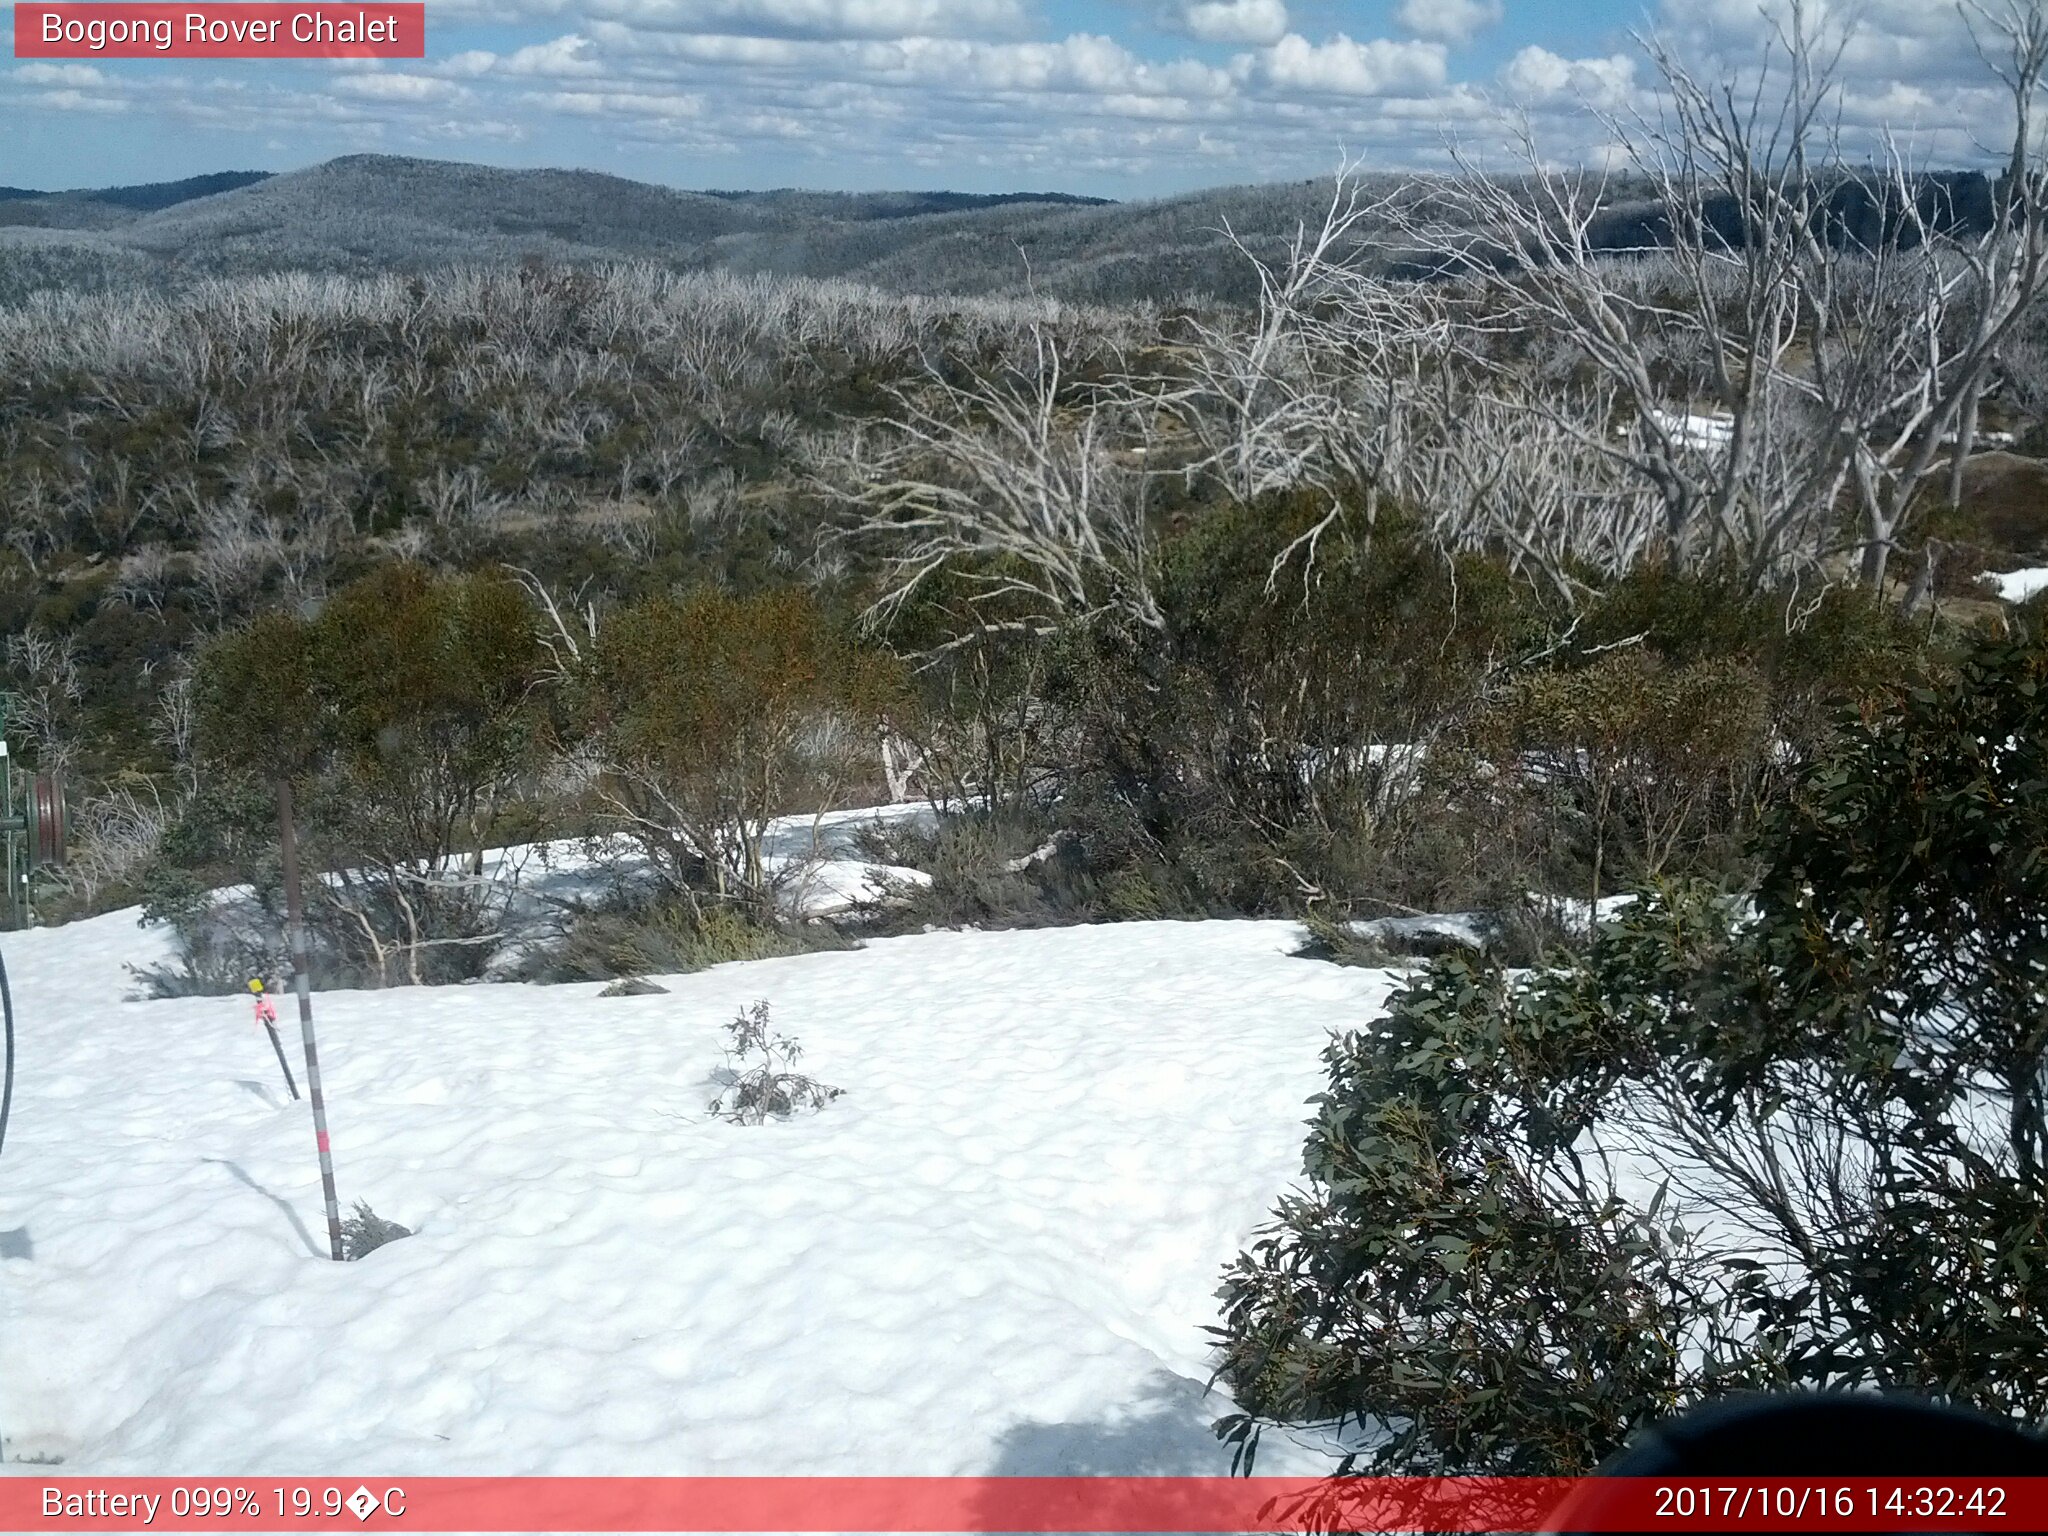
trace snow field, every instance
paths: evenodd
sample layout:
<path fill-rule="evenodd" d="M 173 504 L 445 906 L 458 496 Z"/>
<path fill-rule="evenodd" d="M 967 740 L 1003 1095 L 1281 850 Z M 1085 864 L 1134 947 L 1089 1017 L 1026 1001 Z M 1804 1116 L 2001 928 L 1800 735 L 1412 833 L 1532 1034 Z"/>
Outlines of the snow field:
<path fill-rule="evenodd" d="M 2007 602 L 2018 603 L 2026 602 L 2043 590 L 2048 590 L 2048 568 L 2037 567 L 2005 572 L 1986 573 L 1979 579 L 1995 588 L 1998 597 Z"/>
<path fill-rule="evenodd" d="M 315 995 L 343 1209 L 359 1197 L 418 1234 L 346 1266 L 329 1263 L 308 1110 L 287 1102 L 268 1043 L 241 998 L 133 1002 L 123 965 L 167 958 L 168 944 L 128 913 L 2 938 L 21 1023 L 16 1116 L 0 1166 L 0 1434 L 8 1461 L 61 1455 L 66 1473 L 325 1474 L 1159 1473 L 1226 1470 L 1208 1426 L 1229 1404 L 1203 1392 L 1219 1271 L 1293 1181 L 1325 1037 L 1381 1005 L 1391 978 L 1292 958 L 1302 931 L 1283 922 L 1148 923 L 1011 933 L 941 932 L 666 979 L 669 995 L 600 1000 L 597 986 L 490 985 Z M 847 1093 L 818 1116 L 753 1129 L 710 1119 L 729 1019 L 756 997 L 806 1050 L 798 1066 Z M 1273 1441 L 1260 1470 L 1318 1470 L 1320 1456 Z"/>

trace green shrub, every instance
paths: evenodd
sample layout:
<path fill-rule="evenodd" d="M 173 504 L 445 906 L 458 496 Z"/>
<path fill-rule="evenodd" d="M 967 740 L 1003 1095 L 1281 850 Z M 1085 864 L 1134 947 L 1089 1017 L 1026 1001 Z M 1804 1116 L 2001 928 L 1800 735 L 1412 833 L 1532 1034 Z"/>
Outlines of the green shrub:
<path fill-rule="evenodd" d="M 1677 865 L 1695 869 L 1709 863 L 1708 846 L 1749 827 L 1769 769 L 1769 702 L 1762 679 L 1742 660 L 1718 657 L 1670 667 L 1632 647 L 1608 653 L 1580 666 L 1535 671 L 1512 679 L 1474 722 L 1472 737 L 1511 797 L 1540 798 L 1553 847 L 1552 872 L 1566 876 L 1556 845 L 1570 844 L 1583 877 L 1575 886 L 1594 902 L 1614 885 L 1656 879 Z"/>
<path fill-rule="evenodd" d="M 783 814 L 828 808 L 877 773 L 879 729 L 897 684 L 886 659 L 852 642 L 807 592 L 792 588 L 744 598 L 704 588 L 683 599 L 654 598 L 610 614 L 574 678 L 575 724 L 604 766 L 596 791 L 601 821 L 640 846 L 658 877 L 687 902 L 700 891 L 753 906 L 763 920 L 773 913 L 775 875 L 762 850 L 769 822 Z"/>
<path fill-rule="evenodd" d="M 1052 821 L 1048 811 L 973 811 L 941 816 L 928 829 L 898 822 L 865 846 L 863 853 L 879 862 L 922 870 L 930 882 L 905 886 L 898 901 L 877 909 L 869 919 L 885 932 L 915 932 L 925 927 L 1015 929 L 1100 920 L 1108 915 L 1082 843 Z"/>
<path fill-rule="evenodd" d="M 1772 730 L 1798 746 L 1810 745 L 1841 708 L 1892 685 L 1916 670 L 1929 646 L 1926 630 L 1902 618 L 1896 606 L 1862 585 L 1832 585 L 1810 594 L 1798 589 L 1759 592 L 1746 582 L 1714 571 L 1690 572 L 1650 563 L 1621 576 L 1589 604 L 1575 635 L 1582 652 L 1634 641 L 1668 665 L 1680 668 L 1716 659 L 1746 664 L 1768 687 Z"/>
<path fill-rule="evenodd" d="M 196 841 L 242 864 L 241 878 L 255 879 L 275 823 L 260 786 L 289 778 L 298 807 L 309 923 L 372 984 L 448 980 L 476 973 L 494 939 L 507 891 L 483 876 L 482 851 L 493 845 L 500 815 L 521 796 L 540 761 L 542 655 L 533 614 L 519 585 L 494 571 L 443 578 L 404 564 L 383 567 L 339 592 L 316 616 L 267 613 L 201 651 L 192 674 L 196 759 L 235 798 L 192 806 L 185 841 L 174 835 L 166 857 L 174 861 Z"/>
<path fill-rule="evenodd" d="M 1168 625 L 1160 636 L 1109 639 L 1054 681 L 1067 692 L 1080 739 L 1066 798 L 1098 871 L 1141 863 L 1165 903 L 1182 910 L 1286 913 L 1386 897 L 1399 904 L 1461 899 L 1467 845 L 1441 847 L 1442 828 L 1410 792 L 1412 762 L 1371 749 L 1432 743 L 1476 704 L 1496 659 L 1540 630 L 1540 596 L 1496 562 L 1476 557 L 1447 558 L 1390 512 L 1369 528 L 1356 508 L 1321 535 L 1312 563 L 1300 552 L 1275 563 L 1328 509 L 1306 494 L 1216 511 L 1167 544 L 1160 594 Z"/>
<path fill-rule="evenodd" d="M 1460 957 L 1441 961 L 1374 1022 L 1334 1042 L 1303 1165 L 1308 1184 L 1226 1276 L 1225 1374 L 1247 1411 L 1218 1427 L 1248 1452 L 1271 1420 L 1340 1419 L 1379 1436 L 1367 1459 L 1387 1471 L 1583 1473 L 1641 1423 L 1729 1386 L 1907 1389 L 2038 1424 L 2048 1405 L 2048 1141 L 2048 644 L 2033 626 L 1978 642 L 1950 676 L 1839 723 L 1758 835 L 1754 916 L 1697 884 L 1649 891 L 1566 966 L 1518 975 Z"/>
<path fill-rule="evenodd" d="M 695 972 L 720 964 L 852 946 L 835 928 L 823 923 L 783 924 L 761 921 L 747 909 L 707 902 L 687 903 L 670 898 L 648 903 L 602 908 L 577 915 L 560 941 L 535 953 L 520 967 L 520 979 L 556 983 Z"/>

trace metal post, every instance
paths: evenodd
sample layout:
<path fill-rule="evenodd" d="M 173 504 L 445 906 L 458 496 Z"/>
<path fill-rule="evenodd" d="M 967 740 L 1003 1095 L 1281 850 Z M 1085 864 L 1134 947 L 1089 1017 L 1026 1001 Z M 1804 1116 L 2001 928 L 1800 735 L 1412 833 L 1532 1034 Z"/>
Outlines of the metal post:
<path fill-rule="evenodd" d="M 272 1044 L 293 1101 L 297 1101 L 300 1096 L 281 1043 L 281 1039 L 274 1024 L 266 1023 L 264 1027 Z"/>
<path fill-rule="evenodd" d="M 25 914 L 21 910 L 17 865 L 17 835 L 10 825 L 4 833 L 6 894 L 4 904 L 0 906 L 0 926 L 13 927 L 25 926 Z M 6 739 L 6 726 L 12 700 L 10 695 L 0 693 L 0 823 L 10 823 L 13 815 L 12 762 Z"/>
<path fill-rule="evenodd" d="M 288 934 L 306 1062 L 309 1096 L 314 1121 L 332 1259 L 342 1261 L 344 1254 L 335 1178 L 315 1041 L 309 983 L 307 942 L 302 909 L 300 877 L 289 780 L 281 778 L 277 784 L 282 858 L 288 921 Z"/>

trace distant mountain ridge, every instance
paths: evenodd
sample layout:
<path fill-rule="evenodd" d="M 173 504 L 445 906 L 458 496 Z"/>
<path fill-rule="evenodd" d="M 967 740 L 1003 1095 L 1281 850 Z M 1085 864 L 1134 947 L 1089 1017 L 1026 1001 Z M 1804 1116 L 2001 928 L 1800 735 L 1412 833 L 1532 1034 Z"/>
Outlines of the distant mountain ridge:
<path fill-rule="evenodd" d="M 169 183 L 53 194 L 0 188 L 0 304 L 41 288 L 178 284 L 196 278 L 294 270 L 361 275 L 540 260 L 570 264 L 640 259 L 686 270 L 854 280 L 897 292 L 1002 296 L 1031 290 L 1081 302 L 1253 300 L 1258 276 L 1245 251 L 1275 260 L 1301 222 L 1319 222 L 1333 193 L 1330 179 L 1221 188 L 1131 204 L 1053 193 L 682 191 L 592 171 L 499 167 L 364 153 L 288 173 L 226 172 Z M 1931 222 L 1979 228 L 1993 204 L 1993 187 L 1980 172 L 1923 175 L 1912 195 Z M 1654 248 L 1669 237 L 1662 209 L 1646 186 L 1634 198 L 1621 191 L 1594 231 L 1595 245 L 1616 251 Z M 1881 242 L 1899 215 L 1846 181 L 1830 212 L 1831 236 Z M 1443 258 L 1417 261 L 1383 250 L 1389 270 L 1422 277 L 1445 269 Z M 1732 204 L 1716 221 L 1728 238 L 1742 238 Z M 1455 265 L 1488 265 L 1483 241 Z M 1370 192 L 1391 191 L 1401 177 L 1371 177 Z"/>
<path fill-rule="evenodd" d="M 82 194 L 97 201 L 144 212 L 155 211 L 199 198 L 259 183 L 270 178 L 272 172 L 228 171 L 208 174 L 171 182 L 118 187 Z"/>
<path fill-rule="evenodd" d="M 282 174 L 231 172 L 155 186 L 23 195 L 0 200 L 0 303 L 36 287 L 151 282 L 284 270 L 353 273 L 420 270 L 452 263 L 494 265 L 532 258 L 568 262 L 638 259 L 689 269 L 853 279 L 897 290 L 959 294 L 1017 292 L 1033 287 L 1079 300 L 1205 294 L 1242 281 L 1243 259 L 1220 229 L 1226 219 L 1255 231 L 1291 224 L 1318 199 L 1306 185 L 1236 189 L 1136 205 L 1057 192 L 898 191 L 866 193 L 673 189 L 592 171 L 496 167 L 365 153 Z"/>
<path fill-rule="evenodd" d="M 266 180 L 274 173 L 255 171 L 221 171 L 168 182 L 127 185 L 103 188 L 50 191 L 0 186 L 0 201 L 37 200 L 56 202 L 89 201 L 146 212 Z"/>
<path fill-rule="evenodd" d="M 710 189 L 704 195 L 735 201 L 788 207 L 835 208 L 840 217 L 859 220 L 888 219 L 1023 204 L 1040 204 L 1085 207 L 1115 206 L 1115 199 L 1054 192 L 1023 192 L 976 194 L 945 191 L 833 194 L 786 188 L 763 191 Z"/>
<path fill-rule="evenodd" d="M 922 214 L 1029 203 L 1098 206 L 1112 205 L 1113 199 L 1051 191 L 1022 191 L 982 194 L 940 190 L 837 194 L 794 188 L 760 189 L 724 188 L 682 192 L 686 196 L 705 196 L 732 202 L 840 208 L 841 216 L 855 219 L 908 217 Z M 222 171 L 167 182 L 56 190 L 0 186 L 0 201 L 27 200 L 68 203 L 96 202 L 146 213 L 271 179 L 280 173 L 257 171 Z M 310 169 L 315 171 L 346 168 L 399 171 L 424 167 L 484 171 L 492 168 L 385 155 L 361 154 L 339 157 Z M 599 176 L 608 181 L 625 181 L 602 173 L 516 170 L 498 173 L 507 176 Z"/>

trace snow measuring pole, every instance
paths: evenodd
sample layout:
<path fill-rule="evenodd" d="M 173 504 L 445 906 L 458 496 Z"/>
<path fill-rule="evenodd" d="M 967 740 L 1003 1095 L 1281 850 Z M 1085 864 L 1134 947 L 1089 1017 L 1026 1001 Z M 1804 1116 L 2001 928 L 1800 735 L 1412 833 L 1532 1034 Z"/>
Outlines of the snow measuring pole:
<path fill-rule="evenodd" d="M 288 919 L 288 935 L 308 1078 L 308 1091 L 314 1122 L 332 1259 L 344 1260 L 337 1192 L 318 1061 L 310 997 L 307 941 L 303 915 L 299 866 L 289 780 L 281 777 L 277 783 L 281 850 Z"/>

